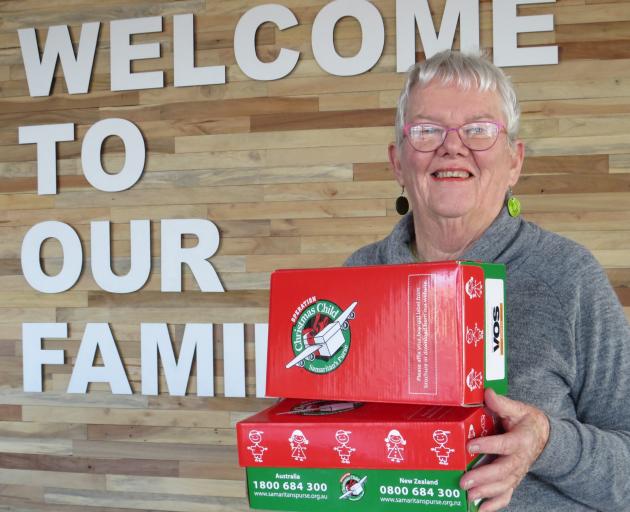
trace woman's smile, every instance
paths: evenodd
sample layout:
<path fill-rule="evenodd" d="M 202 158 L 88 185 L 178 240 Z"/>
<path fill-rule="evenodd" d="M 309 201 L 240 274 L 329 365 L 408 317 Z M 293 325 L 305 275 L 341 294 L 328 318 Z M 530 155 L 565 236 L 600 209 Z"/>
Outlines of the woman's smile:
<path fill-rule="evenodd" d="M 430 174 L 437 181 L 445 181 L 449 182 L 453 181 L 460 182 L 474 177 L 472 173 L 465 169 L 455 168 L 447 168 L 445 169 L 440 169 Z"/>

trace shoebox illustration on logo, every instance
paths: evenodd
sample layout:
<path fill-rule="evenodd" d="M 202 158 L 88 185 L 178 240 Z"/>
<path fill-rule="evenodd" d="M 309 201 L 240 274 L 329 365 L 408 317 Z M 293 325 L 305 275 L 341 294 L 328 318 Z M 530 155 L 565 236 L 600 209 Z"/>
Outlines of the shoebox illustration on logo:
<path fill-rule="evenodd" d="M 347 510 L 351 509 L 377 511 L 383 510 L 462 511 L 474 510 L 467 502 L 466 492 L 459 487 L 459 481 L 465 471 L 484 460 L 467 453 L 466 444 L 469 439 L 496 433 L 495 418 L 482 407 L 449 407 L 430 405 L 295 400 L 286 398 L 271 407 L 238 423 L 236 428 L 240 466 L 246 467 L 250 507 L 274 510 Z"/>
<path fill-rule="evenodd" d="M 489 387 L 503 395 L 507 390 L 504 280 L 505 266 L 498 264 L 452 261 L 418 264 L 275 271 L 272 275 L 271 283 L 266 391 L 269 396 L 334 400 L 347 400 L 455 405 L 482 405 L 484 388 Z"/>

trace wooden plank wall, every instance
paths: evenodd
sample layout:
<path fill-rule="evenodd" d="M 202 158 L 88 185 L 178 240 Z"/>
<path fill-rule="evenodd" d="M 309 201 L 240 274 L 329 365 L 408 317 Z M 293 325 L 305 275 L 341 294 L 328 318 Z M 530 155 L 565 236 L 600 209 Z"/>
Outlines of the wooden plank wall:
<path fill-rule="evenodd" d="M 263 59 L 272 59 L 281 46 L 301 50 L 300 62 L 287 78 L 270 82 L 250 80 L 234 65 L 233 30 L 240 16 L 259 1 L 4 0 L 0 10 L 0 511 L 125 512 L 142 510 L 195 511 L 247 510 L 242 471 L 236 464 L 234 422 L 268 403 L 255 397 L 253 365 L 253 323 L 266 322 L 269 273 L 276 268 L 338 265 L 357 247 L 385 236 L 397 219 L 393 208 L 398 189 L 388 171 L 386 144 L 391 140 L 394 108 L 403 77 L 395 72 L 395 0 L 375 1 L 386 22 L 386 46 L 382 58 L 368 74 L 344 78 L 327 75 L 315 63 L 310 45 L 311 23 L 326 1 L 282 0 L 299 19 L 299 26 L 280 32 L 270 25 L 258 31 L 258 51 Z M 522 136 L 529 147 L 524 174 L 517 188 L 527 218 L 587 245 L 605 267 L 624 306 L 630 308 L 630 0 L 558 0 L 553 4 L 521 6 L 521 14 L 554 14 L 555 31 L 520 36 L 520 45 L 559 44 L 560 65 L 509 69 L 523 104 Z M 87 252 L 90 220 L 112 220 L 114 268 L 124 272 L 129 259 L 129 220 L 152 218 L 154 268 L 147 286 L 128 297 L 101 292 L 87 269 L 69 292 L 49 296 L 32 290 L 21 275 L 20 250 L 25 232 L 37 222 L 56 219 L 71 224 L 79 233 Z M 222 343 L 218 327 L 215 342 L 217 398 L 146 396 L 139 394 L 139 322 L 168 321 L 177 340 L 186 322 L 246 323 L 247 399 L 222 396 Z M 102 21 L 91 91 L 85 95 L 67 95 L 59 66 L 51 97 L 29 98 L 16 29 L 37 26 L 41 42 L 48 26 L 70 23 L 75 39 L 82 21 Z M 220 228 L 221 246 L 213 262 L 228 292 L 200 293 L 191 275 L 185 275 L 185 293 L 166 294 L 159 292 L 159 222 L 163 218 L 210 218 Z M 80 140 L 94 121 L 118 116 L 134 121 L 144 133 L 148 149 L 147 167 L 141 181 L 130 190 L 110 195 L 91 188 L 80 171 Z M 163 14 L 164 32 L 137 37 L 137 41 L 161 41 L 162 58 L 135 63 L 135 70 L 166 69 L 165 89 L 110 92 L 108 20 Z M 130 396 L 114 396 L 103 385 L 93 385 L 87 396 L 64 393 L 84 328 L 87 321 L 109 322 L 135 392 Z M 45 347 L 66 349 L 66 365 L 46 366 L 44 394 L 22 393 L 21 322 L 69 322 L 69 340 L 48 340 Z M 172 66 L 172 14 L 196 14 L 197 65 L 226 64 L 228 84 L 174 89 Z M 76 122 L 79 141 L 59 143 L 59 194 L 37 196 L 34 146 L 17 144 L 20 125 Z M 359 49 L 360 32 L 357 22 L 344 18 L 335 30 L 339 52 L 350 56 Z M 492 45 L 491 1 L 481 0 L 481 42 L 486 49 Z M 48 272 L 59 270 L 61 251 L 54 243 L 46 243 L 42 255 Z M 107 167 L 119 169 L 122 145 L 108 140 L 103 155 Z M 438 27 L 445 0 L 430 1 Z"/>

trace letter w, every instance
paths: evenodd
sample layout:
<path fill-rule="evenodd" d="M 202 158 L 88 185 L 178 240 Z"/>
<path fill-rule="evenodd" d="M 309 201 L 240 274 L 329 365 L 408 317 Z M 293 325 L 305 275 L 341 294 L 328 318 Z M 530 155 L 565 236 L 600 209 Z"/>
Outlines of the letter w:
<path fill-rule="evenodd" d="M 94 58 L 100 26 L 100 22 L 90 22 L 82 25 L 77 55 L 75 55 L 67 24 L 49 27 L 42 58 L 40 59 L 36 32 L 34 28 L 19 29 L 18 32 L 30 96 L 49 96 L 58 56 L 60 60 L 69 94 L 87 93 L 92 72 Z"/>

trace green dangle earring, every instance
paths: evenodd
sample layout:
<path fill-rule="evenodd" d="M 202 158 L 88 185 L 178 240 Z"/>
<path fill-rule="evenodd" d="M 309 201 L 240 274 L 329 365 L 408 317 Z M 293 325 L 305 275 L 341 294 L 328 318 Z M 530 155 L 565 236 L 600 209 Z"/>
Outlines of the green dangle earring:
<path fill-rule="evenodd" d="M 507 206 L 508 212 L 511 217 L 518 217 L 521 212 L 521 204 L 518 198 L 513 195 L 512 189 L 513 188 L 509 187 L 508 192 Z"/>

